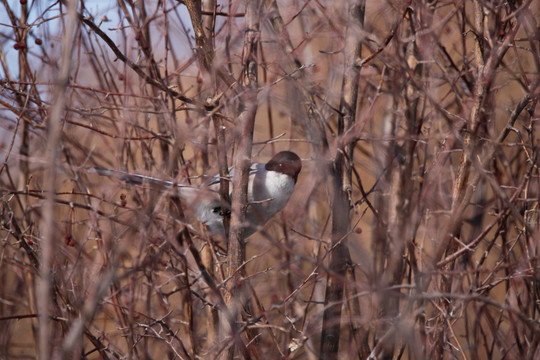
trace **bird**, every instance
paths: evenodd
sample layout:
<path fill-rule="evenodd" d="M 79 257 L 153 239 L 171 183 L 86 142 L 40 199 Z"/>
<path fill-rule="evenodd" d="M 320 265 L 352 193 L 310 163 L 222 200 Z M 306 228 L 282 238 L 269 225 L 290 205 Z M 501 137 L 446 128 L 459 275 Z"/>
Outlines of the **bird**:
<path fill-rule="evenodd" d="M 248 205 L 244 227 L 244 238 L 248 237 L 260 230 L 273 216 L 283 209 L 288 202 L 293 192 L 302 168 L 302 161 L 296 153 L 289 151 L 281 151 L 273 156 L 267 163 L 251 163 L 248 187 Z M 147 183 L 151 186 L 174 188 L 178 190 L 178 195 L 194 212 L 198 221 L 205 225 L 212 234 L 225 238 L 225 230 L 222 219 L 230 213 L 231 203 L 223 203 L 219 195 L 219 188 L 220 176 L 215 176 L 197 187 L 173 182 L 153 177 L 116 170 L 97 167 L 90 167 L 89 172 L 96 172 L 100 175 L 118 178 L 129 183 L 140 185 Z M 230 180 L 234 175 L 234 167 L 229 168 Z M 228 188 L 232 193 L 232 187 Z"/>

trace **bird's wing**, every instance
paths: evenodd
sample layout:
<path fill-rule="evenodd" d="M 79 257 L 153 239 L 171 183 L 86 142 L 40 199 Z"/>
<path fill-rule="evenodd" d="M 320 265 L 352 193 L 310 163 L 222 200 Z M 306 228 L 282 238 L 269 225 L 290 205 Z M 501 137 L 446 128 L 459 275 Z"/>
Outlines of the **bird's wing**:
<path fill-rule="evenodd" d="M 264 164 L 256 163 L 252 163 L 250 167 L 250 176 L 259 172 L 264 169 Z M 221 177 L 217 174 L 205 182 L 206 185 L 210 187 L 215 184 L 219 184 Z M 229 175 L 226 179 L 229 181 L 231 181 L 234 175 L 235 170 L 234 166 L 230 166 L 228 170 L 229 171 Z"/>
<path fill-rule="evenodd" d="M 200 188 L 176 183 L 149 176 L 129 173 L 124 171 L 93 167 L 88 171 L 97 173 L 102 176 L 112 177 L 117 178 L 128 183 L 138 185 L 149 185 L 151 188 L 160 190 L 169 188 L 176 189 L 181 200 L 186 203 L 188 212 L 194 213 L 200 222 L 204 224 L 215 234 L 224 236 L 223 222 L 223 218 L 229 211 L 231 207 L 226 204 L 222 204 L 219 194 L 206 186 Z"/>

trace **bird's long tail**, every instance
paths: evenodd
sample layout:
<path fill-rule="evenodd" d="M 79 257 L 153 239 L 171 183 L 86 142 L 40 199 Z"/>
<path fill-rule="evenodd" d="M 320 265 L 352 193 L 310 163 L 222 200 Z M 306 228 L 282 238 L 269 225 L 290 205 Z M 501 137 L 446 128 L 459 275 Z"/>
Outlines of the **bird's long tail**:
<path fill-rule="evenodd" d="M 157 178 L 149 176 L 138 174 L 129 173 L 124 171 L 118 170 L 109 169 L 97 167 L 90 167 L 87 171 L 97 173 L 102 176 L 104 176 L 116 178 L 131 184 L 139 185 L 143 185 L 148 184 L 157 186 L 162 187 L 184 187 L 185 185 L 180 184 L 170 181 L 164 180 Z"/>

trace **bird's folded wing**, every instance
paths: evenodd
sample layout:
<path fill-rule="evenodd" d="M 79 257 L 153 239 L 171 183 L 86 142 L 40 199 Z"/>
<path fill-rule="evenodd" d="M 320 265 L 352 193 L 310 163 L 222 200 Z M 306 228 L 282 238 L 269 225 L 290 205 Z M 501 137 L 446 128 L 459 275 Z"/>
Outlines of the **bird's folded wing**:
<path fill-rule="evenodd" d="M 252 163 L 250 167 L 250 176 L 264 169 L 264 164 L 256 163 Z M 214 189 L 214 185 L 219 183 L 221 178 L 218 173 L 218 175 L 214 176 L 206 181 L 205 185 Z M 229 176 L 225 178 L 230 181 L 231 181 L 234 175 L 235 170 L 234 166 L 230 166 L 228 170 L 229 172 Z"/>

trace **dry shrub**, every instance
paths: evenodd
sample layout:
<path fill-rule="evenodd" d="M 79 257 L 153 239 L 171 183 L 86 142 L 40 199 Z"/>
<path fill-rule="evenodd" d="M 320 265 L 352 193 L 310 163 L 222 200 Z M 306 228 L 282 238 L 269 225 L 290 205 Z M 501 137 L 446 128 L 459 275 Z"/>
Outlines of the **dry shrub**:
<path fill-rule="evenodd" d="M 534 359 L 539 357 L 539 181 L 538 102 L 540 74 L 538 8 L 533 1 L 398 1 L 305 2 L 119 1 L 106 7 L 95 2 L 5 2 L 0 28 L 2 37 L 1 146 L 0 358 L 166 358 L 348 359 L 352 358 L 467 359 Z M 233 188 L 230 241 L 212 238 L 171 189 L 129 185 L 116 178 L 103 178 L 88 169 L 96 165 L 195 185 L 235 164 L 240 169 L 248 158 L 264 162 L 277 152 L 289 148 L 303 158 L 303 170 L 288 206 L 246 242 L 240 230 L 245 180 L 238 176 L 221 188 L 225 202 L 228 187 Z"/>

